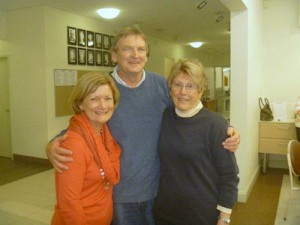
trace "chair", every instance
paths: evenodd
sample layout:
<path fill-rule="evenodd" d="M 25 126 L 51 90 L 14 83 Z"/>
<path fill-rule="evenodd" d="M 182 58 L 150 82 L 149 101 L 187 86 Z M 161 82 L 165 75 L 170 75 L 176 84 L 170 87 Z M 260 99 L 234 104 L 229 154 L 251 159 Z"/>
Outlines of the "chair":
<path fill-rule="evenodd" d="M 297 181 L 295 181 L 295 176 L 298 180 L 299 179 L 300 173 L 300 142 L 299 142 L 296 140 L 290 140 L 288 144 L 287 150 L 287 158 L 289 170 L 290 182 L 290 192 L 286 210 L 285 213 L 284 220 L 286 220 L 289 206 L 291 204 L 292 196 L 292 195 L 295 190 L 299 190 L 299 185 L 297 185 Z"/>

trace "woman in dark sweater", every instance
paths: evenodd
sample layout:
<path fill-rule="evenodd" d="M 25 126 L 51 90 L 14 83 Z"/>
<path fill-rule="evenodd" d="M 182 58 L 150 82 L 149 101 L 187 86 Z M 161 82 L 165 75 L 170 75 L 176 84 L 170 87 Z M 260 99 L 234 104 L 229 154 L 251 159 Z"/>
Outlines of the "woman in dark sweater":
<path fill-rule="evenodd" d="M 159 154 L 161 162 L 161 175 L 158 193 L 154 206 L 154 213 L 157 225 L 216 225 L 229 224 L 231 211 L 237 199 L 237 186 L 239 181 L 238 174 L 238 168 L 234 154 L 224 149 L 221 143 L 227 137 L 226 132 L 228 125 L 225 119 L 218 114 L 210 111 L 203 107 L 200 99 L 207 85 L 204 69 L 201 63 L 195 60 L 183 60 L 174 65 L 168 78 L 168 84 L 170 88 L 170 92 L 175 108 L 169 108 L 164 112 L 159 143 Z"/>

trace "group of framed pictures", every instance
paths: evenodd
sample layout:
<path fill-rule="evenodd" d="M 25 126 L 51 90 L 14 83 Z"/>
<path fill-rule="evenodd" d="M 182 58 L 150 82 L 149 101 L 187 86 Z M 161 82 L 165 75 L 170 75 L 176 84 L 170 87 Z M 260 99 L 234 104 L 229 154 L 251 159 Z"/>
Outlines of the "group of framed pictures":
<path fill-rule="evenodd" d="M 111 54 L 109 51 L 111 47 L 115 37 L 104 34 L 91 31 L 88 31 L 81 29 L 67 26 L 68 48 L 68 64 L 88 65 L 105 66 L 110 67 L 115 65 L 111 60 Z"/>

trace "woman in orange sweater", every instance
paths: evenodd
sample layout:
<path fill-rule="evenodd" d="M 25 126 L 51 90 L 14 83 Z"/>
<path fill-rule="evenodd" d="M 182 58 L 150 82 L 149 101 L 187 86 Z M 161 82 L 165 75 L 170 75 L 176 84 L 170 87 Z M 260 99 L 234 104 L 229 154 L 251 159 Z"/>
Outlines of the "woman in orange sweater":
<path fill-rule="evenodd" d="M 119 93 L 111 77 L 97 72 L 91 72 L 82 76 L 75 87 L 72 97 L 72 105 L 75 115 L 70 119 L 70 123 L 67 132 L 68 138 L 61 143 L 61 147 L 73 150 L 73 162 L 68 165 L 69 169 L 63 173 L 55 172 L 55 178 L 57 202 L 51 225 L 110 225 L 112 220 L 113 210 L 112 196 L 113 186 L 119 182 L 120 174 L 120 163 L 119 159 L 121 151 L 119 146 L 114 139 L 111 134 L 106 123 L 111 117 L 119 99 Z"/>

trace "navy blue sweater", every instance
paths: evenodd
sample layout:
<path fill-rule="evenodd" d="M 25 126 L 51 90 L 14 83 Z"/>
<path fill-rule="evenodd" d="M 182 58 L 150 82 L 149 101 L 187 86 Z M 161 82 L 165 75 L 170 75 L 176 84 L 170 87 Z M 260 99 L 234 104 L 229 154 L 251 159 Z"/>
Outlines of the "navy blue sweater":
<path fill-rule="evenodd" d="M 227 123 L 221 116 L 208 110 L 204 107 L 194 116 L 190 118 L 182 118 L 177 116 L 173 108 L 165 110 L 163 118 L 158 150 L 161 162 L 161 178 L 159 186 L 158 193 L 154 206 L 154 211 L 155 215 L 168 221 L 175 225 L 216 225 L 219 213 L 216 207 L 220 205 L 227 208 L 233 208 L 237 198 L 237 186 L 239 181 L 238 174 L 238 168 L 234 154 L 224 149 L 221 143 L 226 139 Z"/>

